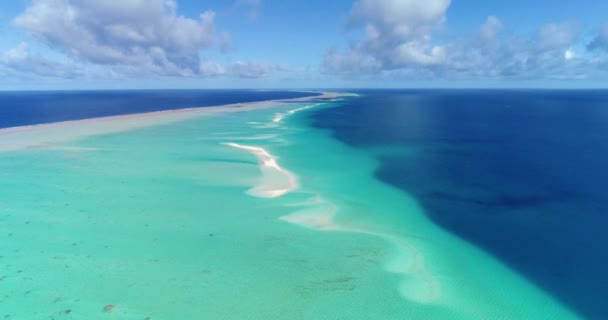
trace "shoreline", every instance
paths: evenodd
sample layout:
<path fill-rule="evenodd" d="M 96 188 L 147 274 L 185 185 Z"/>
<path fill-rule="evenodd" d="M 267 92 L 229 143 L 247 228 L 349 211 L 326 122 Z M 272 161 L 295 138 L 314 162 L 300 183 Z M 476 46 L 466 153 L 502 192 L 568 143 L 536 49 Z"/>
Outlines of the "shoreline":
<path fill-rule="evenodd" d="M 253 196 L 268 198 L 275 198 L 280 197 L 298 188 L 297 178 L 296 175 L 285 169 L 278 164 L 276 156 L 272 155 L 263 148 L 235 143 L 229 142 L 231 143 L 223 143 L 224 145 L 249 152 L 251 154 L 257 158 L 259 166 L 262 172 L 260 182 L 248 190 L 248 193 Z M 276 177 L 277 174 L 281 177 Z"/>
<path fill-rule="evenodd" d="M 400 276 L 399 293 L 404 299 L 420 303 L 432 303 L 441 297 L 441 283 L 426 267 L 425 257 L 415 245 L 409 242 L 407 238 L 389 232 L 351 225 L 336 220 L 339 209 L 338 205 L 324 199 L 321 195 L 317 195 L 318 203 L 310 205 L 313 207 L 296 211 L 280 217 L 279 220 L 301 227 L 321 232 L 337 232 L 366 235 L 383 240 L 395 248 L 396 253 L 384 263 L 384 267 L 387 272 Z"/>
<path fill-rule="evenodd" d="M 335 219 L 339 215 L 340 207 L 317 192 L 311 204 L 303 205 L 301 209 L 281 216 L 277 219 L 286 223 L 320 232 L 333 232 L 365 235 L 383 240 L 396 251 L 394 255 L 383 264 L 386 272 L 398 275 L 401 279 L 398 288 L 401 298 L 420 303 L 431 303 L 439 299 L 441 295 L 441 283 L 426 267 L 425 257 L 418 248 L 404 237 L 387 231 L 377 230 L 372 227 L 350 225 Z M 298 176 L 292 171 L 279 165 L 277 157 L 262 147 L 229 142 L 223 143 L 223 145 L 246 151 L 257 158 L 261 174 L 259 182 L 250 188 L 247 192 L 250 196 L 266 198 L 278 198 L 298 189 Z M 275 114 L 270 123 L 273 126 L 265 128 L 277 128 L 283 121 L 296 113 L 314 108 L 323 103 L 318 103 L 299 107 Z"/>
<path fill-rule="evenodd" d="M 347 93 L 331 92 L 320 92 L 322 95 L 289 99 L 282 99 L 230 104 L 214 106 L 198 107 L 130 114 L 56 122 L 6 128 L 0 129 L 0 145 L 0 152 L 39 148 L 50 148 L 57 144 L 64 143 L 92 136 L 116 133 L 154 126 L 168 124 L 200 117 L 232 112 L 239 112 L 276 107 L 286 103 L 303 102 L 319 99 L 330 100 L 352 95 Z"/>

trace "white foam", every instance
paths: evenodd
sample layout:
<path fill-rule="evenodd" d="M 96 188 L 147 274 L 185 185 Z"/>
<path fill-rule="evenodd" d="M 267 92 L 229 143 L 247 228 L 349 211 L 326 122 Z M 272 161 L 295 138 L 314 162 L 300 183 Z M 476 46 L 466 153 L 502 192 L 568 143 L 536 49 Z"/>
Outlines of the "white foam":
<path fill-rule="evenodd" d="M 260 147 L 251 146 L 234 143 L 224 143 L 225 145 L 247 151 L 255 156 L 258 160 L 259 166 L 262 172 L 262 176 L 257 185 L 247 191 L 248 193 L 254 196 L 270 198 L 274 198 L 282 196 L 297 188 L 297 179 L 295 175 L 281 167 L 278 163 L 275 156 L 272 155 L 264 149 Z"/>
<path fill-rule="evenodd" d="M 278 134 L 258 134 L 260 135 L 246 136 L 238 136 L 228 137 L 224 136 L 220 137 L 203 137 L 197 139 L 199 140 L 222 140 L 231 139 L 243 141 L 250 140 L 270 140 L 276 138 L 277 138 Z"/>
<path fill-rule="evenodd" d="M 313 104 L 311 105 L 310 105 L 290 110 L 284 113 L 276 113 L 275 116 L 272 121 L 275 123 L 279 123 L 287 117 L 292 115 L 298 112 L 306 110 L 321 105 L 319 104 Z"/>

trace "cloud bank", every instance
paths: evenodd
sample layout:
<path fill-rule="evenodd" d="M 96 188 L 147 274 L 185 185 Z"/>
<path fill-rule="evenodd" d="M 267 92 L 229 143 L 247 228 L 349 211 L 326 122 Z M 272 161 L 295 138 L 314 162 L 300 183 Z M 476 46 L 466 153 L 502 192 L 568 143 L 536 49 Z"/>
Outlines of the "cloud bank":
<path fill-rule="evenodd" d="M 110 1 L 78 0 L 35 0 L 23 13 L 14 19 L 13 24 L 24 30 L 34 38 L 77 59 L 101 65 L 119 65 L 137 66 L 153 74 L 176 76 L 185 76 L 194 74 L 199 66 L 198 50 L 220 45 L 214 26 L 215 13 L 211 11 L 201 13 L 198 20 L 190 19 L 176 14 L 177 3 L 173 0 L 132 0 Z"/>
<path fill-rule="evenodd" d="M 348 76 L 375 73 L 385 70 L 395 70 L 413 67 L 437 65 L 443 63 L 446 58 L 445 47 L 432 44 L 431 40 L 434 29 L 444 22 L 446 12 L 450 4 L 450 0 L 429 0 L 424 2 L 416 0 L 360 0 L 355 2 L 348 19 L 348 29 L 364 29 L 364 35 L 362 39 L 345 50 L 330 49 L 325 56 L 321 66 L 322 73 Z"/>
<path fill-rule="evenodd" d="M 255 79 L 265 77 L 272 73 L 275 68 L 272 64 L 262 62 L 248 61 L 239 61 L 225 65 L 210 61 L 203 61 L 200 66 L 200 73 L 205 76 L 209 77 L 226 76 L 231 76 L 241 78 Z"/>
<path fill-rule="evenodd" d="M 0 54 L 0 75 L 26 75 L 59 78 L 127 79 L 174 77 L 197 78 L 224 77 L 254 79 L 281 75 L 291 77 L 328 79 L 327 74 L 333 79 L 445 80 L 538 79 L 600 79 L 608 70 L 608 23 L 590 32 L 575 22 L 552 22 L 539 26 L 536 32 L 523 36 L 514 34 L 498 15 L 489 15 L 472 34 L 457 36 L 450 30 L 449 17 L 450 0 L 354 0 L 345 20 L 346 28 L 355 39 L 347 46 L 329 48 L 322 57 L 318 70 L 297 66 L 288 68 L 258 60 L 251 61 L 229 58 L 234 46 L 231 35 L 217 27 L 215 11 L 208 10 L 191 16 L 179 14 L 177 0 L 31 0 L 24 11 L 12 19 L 12 26 L 23 30 L 29 37 L 30 46 L 25 42 Z M 228 11 L 240 15 L 245 13 L 254 20 L 264 2 L 260 0 L 233 0 L 228 3 Z M 50 48 L 53 54 L 43 55 L 35 51 L 48 53 Z M 260 41 L 260 45 L 273 45 Z"/>
<path fill-rule="evenodd" d="M 226 54 L 233 47 L 231 36 L 225 32 L 218 32 L 215 23 L 216 13 L 210 10 L 200 13 L 196 20 L 177 14 L 177 0 L 132 0 L 110 1 L 86 0 L 33 0 L 23 13 L 14 18 L 12 22 L 13 26 L 22 29 L 32 38 L 65 55 L 74 61 L 96 67 L 92 69 L 103 70 L 98 76 L 127 77 L 162 76 L 179 77 L 202 77 L 224 75 L 248 78 L 264 77 L 270 72 L 261 63 L 251 62 L 238 62 L 225 65 L 200 60 L 200 51 L 215 49 Z M 75 77 L 83 74 L 82 70 L 70 70 L 70 64 L 62 64 L 46 60 L 40 56 L 33 56 L 26 47 L 20 47 L 4 52 L 4 58 L 0 62 L 7 68 L 37 74 L 43 76 L 66 77 Z"/>
<path fill-rule="evenodd" d="M 588 46 L 589 51 L 590 50 L 603 50 L 608 51 L 608 22 L 602 25 L 596 37 L 592 40 Z"/>
<path fill-rule="evenodd" d="M 29 75 L 38 75 L 51 77 L 70 78 L 75 78 L 80 76 L 84 73 L 81 68 L 73 64 L 53 61 L 40 55 L 32 54 L 27 43 L 21 43 L 20 45 L 1 54 L 0 55 L 0 66 L 3 66 L 7 70 L 6 72 Z"/>
<path fill-rule="evenodd" d="M 576 79 L 592 77 L 605 68 L 607 59 L 604 55 L 590 59 L 576 46 L 581 40 L 581 27 L 576 22 L 550 23 L 541 26 L 534 37 L 514 36 L 497 16 L 489 16 L 480 26 L 476 35 L 441 41 L 437 40 L 436 33 L 444 27 L 451 0 L 359 0 L 354 3 L 347 20 L 347 29 L 362 32 L 362 36 L 346 48 L 340 49 L 332 48 L 327 51 L 320 65 L 322 73 L 350 78 L 439 79 Z M 608 25 L 606 23 L 588 46 L 589 50 L 603 50 L 608 52 Z"/>

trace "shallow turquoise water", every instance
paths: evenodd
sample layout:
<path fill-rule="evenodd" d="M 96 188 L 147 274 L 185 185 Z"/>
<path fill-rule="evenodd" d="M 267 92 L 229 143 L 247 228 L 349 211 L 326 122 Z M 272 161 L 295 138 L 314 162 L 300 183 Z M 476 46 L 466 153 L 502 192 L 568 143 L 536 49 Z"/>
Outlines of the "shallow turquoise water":
<path fill-rule="evenodd" d="M 330 103 L 302 109 L 312 104 L 289 104 L 271 109 L 211 116 L 111 135 L 98 136 L 66 144 L 63 148 L 15 151 L 0 154 L 0 311 L 10 319 L 287 319 L 570 319 L 576 316 L 529 283 L 474 247 L 440 230 L 427 220 L 415 200 L 373 178 L 377 164 L 372 156 L 338 143 L 323 131 L 307 126 L 307 112 L 312 109 L 333 107 Z M 251 153 L 223 144 L 233 143 L 264 148 L 285 169 L 298 176 L 298 189 L 277 198 L 254 197 L 246 192 L 261 181 L 259 162 Z"/>

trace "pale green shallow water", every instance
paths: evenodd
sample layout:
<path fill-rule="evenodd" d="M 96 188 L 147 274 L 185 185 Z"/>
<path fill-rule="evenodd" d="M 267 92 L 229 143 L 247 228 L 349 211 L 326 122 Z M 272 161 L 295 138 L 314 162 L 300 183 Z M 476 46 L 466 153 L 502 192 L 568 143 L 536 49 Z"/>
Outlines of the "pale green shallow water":
<path fill-rule="evenodd" d="M 65 145 L 78 148 L 29 150 L 0 153 L 0 318 L 13 319 L 344 319 L 569 319 L 576 317 L 548 296 L 478 250 L 437 228 L 427 220 L 414 199 L 372 178 L 376 164 L 371 155 L 344 146 L 322 131 L 306 126 L 306 110 L 289 113 L 308 104 L 293 104 L 271 109 L 211 116 L 112 135 L 97 136 Z M 248 152 L 221 144 L 229 142 L 264 148 L 285 168 L 298 176 L 299 188 L 279 198 L 259 198 L 246 192 L 260 181 L 260 170 L 256 158 Z M 321 230 L 284 221 L 309 221 L 314 216 L 322 220 Z M 280 122 L 272 122 L 278 112 L 286 115 Z"/>

